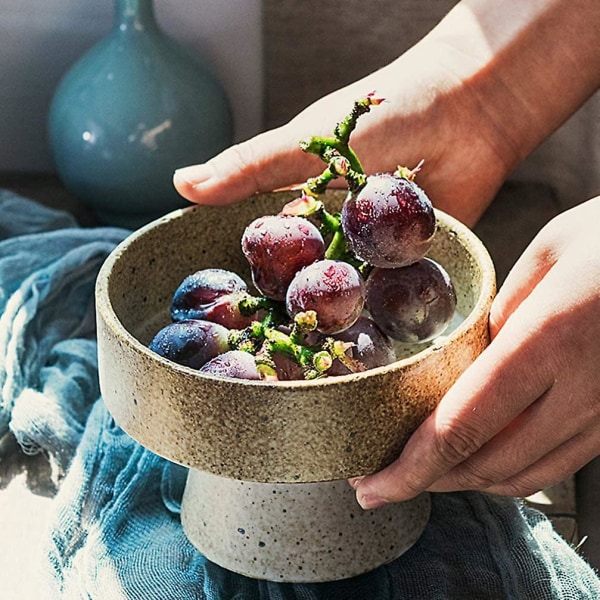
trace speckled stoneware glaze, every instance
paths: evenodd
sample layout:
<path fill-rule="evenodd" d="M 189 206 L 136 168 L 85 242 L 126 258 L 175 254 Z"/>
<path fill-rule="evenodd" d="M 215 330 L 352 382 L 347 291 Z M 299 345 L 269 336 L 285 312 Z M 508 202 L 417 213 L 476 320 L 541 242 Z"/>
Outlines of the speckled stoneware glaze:
<path fill-rule="evenodd" d="M 410 434 L 431 412 L 444 393 L 488 343 L 488 315 L 495 288 L 494 268 L 484 246 L 468 229 L 443 213 L 438 213 L 438 229 L 429 255 L 444 265 L 456 286 L 459 318 L 447 334 L 416 353 L 387 366 L 362 373 L 318 380 L 271 383 L 220 379 L 175 364 L 149 351 L 146 345 L 168 321 L 171 296 L 184 277 L 198 269 L 216 267 L 230 269 L 251 280 L 240 246 L 242 231 L 256 217 L 274 213 L 295 194 L 283 192 L 262 195 L 232 207 L 197 207 L 176 211 L 130 235 L 107 259 L 97 279 L 97 307 L 100 384 L 104 401 L 119 425 L 148 449 L 190 468 L 182 505 L 182 523 L 189 540 L 211 560 L 237 573 L 272 581 L 303 582 L 331 581 L 364 573 L 398 557 L 415 543 L 427 524 L 430 508 L 428 493 L 403 503 L 363 512 L 345 478 L 375 472 L 397 457 Z M 346 193 L 328 192 L 325 201 L 330 211 L 338 210 Z"/>
<path fill-rule="evenodd" d="M 346 480 L 303 484 L 271 484 L 237 481 L 190 469 L 182 506 L 182 524 L 189 539 L 211 560 L 233 571 L 252 577 L 274 581 L 297 582 L 320 582 L 347 578 L 367 572 L 397 558 L 417 541 L 428 521 L 430 512 L 430 494 L 423 494 L 405 503 L 385 506 L 375 510 L 362 510 L 355 500 L 354 492 Z"/>
<path fill-rule="evenodd" d="M 396 458 L 409 436 L 435 406 L 445 392 L 488 343 L 488 315 L 495 288 L 494 270 L 488 252 L 470 230 L 446 215 L 438 212 L 438 229 L 429 255 L 444 265 L 453 280 L 458 296 L 457 312 L 466 317 L 456 328 L 418 353 L 387 366 L 352 375 L 310 381 L 266 382 L 219 379 L 170 362 L 150 351 L 145 345 L 168 320 L 171 296 L 184 277 L 201 268 L 216 267 L 234 270 L 250 281 L 247 264 L 239 244 L 244 229 L 255 217 L 275 213 L 296 194 L 284 192 L 262 195 L 230 207 L 193 207 L 175 211 L 132 234 L 108 257 L 99 274 L 96 288 L 100 382 L 104 401 L 120 426 L 149 449 L 175 462 L 231 479 L 272 483 L 329 481 L 375 472 Z M 345 198 L 344 192 L 329 192 L 324 202 L 333 212 Z"/>

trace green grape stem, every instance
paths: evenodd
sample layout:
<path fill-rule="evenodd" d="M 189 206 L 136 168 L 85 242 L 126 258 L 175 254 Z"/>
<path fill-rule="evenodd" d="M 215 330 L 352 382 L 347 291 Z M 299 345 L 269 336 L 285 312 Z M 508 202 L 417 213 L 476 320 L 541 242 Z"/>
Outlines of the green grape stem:
<path fill-rule="evenodd" d="M 344 177 L 351 193 L 358 193 L 367 184 L 367 176 L 356 154 L 349 145 L 350 136 L 356 127 L 359 117 L 370 111 L 371 107 L 383 103 L 383 98 L 376 97 L 373 91 L 354 102 L 351 112 L 334 127 L 334 137 L 313 137 L 300 142 L 300 148 L 305 152 L 319 156 L 327 165 L 326 169 L 318 176 L 307 180 L 302 188 L 303 196 L 290 204 L 288 211 L 296 210 L 296 214 L 313 215 L 320 221 L 322 234 L 332 234 L 332 238 L 326 250 L 325 258 L 345 260 L 361 270 L 363 265 L 349 250 L 341 227 L 339 215 L 332 215 L 325 210 L 323 203 L 316 201 L 310 201 L 308 197 L 315 197 L 325 192 L 330 182 L 339 177 Z"/>
<path fill-rule="evenodd" d="M 384 100 L 370 93 L 354 102 L 351 112 L 334 127 L 334 137 L 326 137 L 314 136 L 300 142 L 300 147 L 304 152 L 314 154 L 327 164 L 327 168 L 317 177 L 308 180 L 303 189 L 308 195 L 318 195 L 324 192 L 331 181 L 339 177 L 345 177 L 349 188 L 353 192 L 357 192 L 366 185 L 367 179 L 359 158 L 349 144 L 350 135 L 355 129 L 360 116 L 370 111 L 371 107 L 380 104 Z"/>
<path fill-rule="evenodd" d="M 227 342 L 230 350 L 240 350 L 256 354 L 264 338 L 263 331 L 263 324 L 259 321 L 253 321 L 249 326 L 243 329 L 233 329 L 229 331 Z"/>
<path fill-rule="evenodd" d="M 341 223 L 340 216 L 328 212 L 323 204 L 321 203 L 320 209 L 315 212 L 315 217 L 319 220 L 321 231 L 325 235 L 330 233 L 335 234 L 341 230 Z"/>
<path fill-rule="evenodd" d="M 358 268 L 360 264 L 348 250 L 346 240 L 341 227 L 341 218 L 339 214 L 333 214 L 327 211 L 323 202 L 305 193 L 303 195 L 290 202 L 284 206 L 281 212 L 282 214 L 309 217 L 313 217 L 318 223 L 323 236 L 332 235 L 324 256 L 329 259 L 339 259 L 349 262 Z"/>
<path fill-rule="evenodd" d="M 349 144 L 351 134 L 356 127 L 359 117 L 370 111 L 371 107 L 381 104 L 384 100 L 375 96 L 374 91 L 354 102 L 351 112 L 334 126 L 334 137 L 325 137 L 315 136 L 300 142 L 300 146 L 303 151 L 320 157 L 324 162 L 329 163 L 331 153 L 336 152 L 348 160 L 350 170 L 354 173 L 350 174 L 352 184 L 356 186 L 356 178 L 354 174 L 364 174 L 364 170 L 358 157 Z"/>
<path fill-rule="evenodd" d="M 323 154 L 322 158 L 327 163 L 327 167 L 319 176 L 308 179 L 302 189 L 305 194 L 311 196 L 317 196 L 325 192 L 330 182 L 340 177 L 344 177 L 350 190 L 356 192 L 366 185 L 367 177 L 361 170 L 357 170 L 352 167 L 347 157 L 341 155 L 337 149 L 329 147 Z"/>
<path fill-rule="evenodd" d="M 325 137 L 315 136 L 299 142 L 300 148 L 305 152 L 318 156 L 325 163 L 329 163 L 328 154 L 334 150 L 347 159 L 351 169 L 359 173 L 364 173 L 364 170 L 357 155 L 347 143 L 340 142 L 338 139 L 331 137 Z"/>
<path fill-rule="evenodd" d="M 346 239 L 343 232 L 340 227 L 334 234 L 325 252 L 325 258 L 334 260 L 338 259 L 340 260 L 347 257 L 348 253 Z"/>
<path fill-rule="evenodd" d="M 247 293 L 244 293 L 238 301 L 238 308 L 241 314 L 245 316 L 250 316 L 257 312 L 258 310 L 263 309 L 268 311 L 272 311 L 276 309 L 275 302 L 263 296 L 257 297 Z"/>
<path fill-rule="evenodd" d="M 336 139 L 341 144 L 348 145 L 349 139 L 356 126 L 359 117 L 364 114 L 369 112 L 372 106 L 381 104 L 384 100 L 375 96 L 373 91 L 364 97 L 356 100 L 350 113 L 341 121 L 335 127 L 334 132 Z"/>
<path fill-rule="evenodd" d="M 233 350 L 241 350 L 254 354 L 261 378 L 268 380 L 273 380 L 277 378 L 273 356 L 277 353 L 287 356 L 294 360 L 302 369 L 306 379 L 312 379 L 322 376 L 331 365 L 334 357 L 320 345 L 314 346 L 306 345 L 306 334 L 316 328 L 317 324 L 316 313 L 312 311 L 307 311 L 296 316 L 289 335 L 275 327 L 282 322 L 272 318 L 274 314 L 270 310 L 263 319 L 254 321 L 246 328 L 239 330 L 230 330 L 228 340 L 229 348 Z M 252 298 L 259 304 L 262 298 Z"/>
<path fill-rule="evenodd" d="M 256 354 L 255 360 L 258 372 L 261 380 L 266 381 L 277 381 L 279 380 L 276 369 L 272 361 L 262 357 Z"/>
<path fill-rule="evenodd" d="M 325 354 L 329 355 L 329 363 L 327 367 L 331 366 L 332 358 L 327 351 L 317 348 L 317 349 L 297 343 L 293 342 L 290 336 L 278 330 L 269 328 L 265 332 L 266 339 L 263 346 L 268 355 L 275 353 L 279 353 L 287 356 L 293 359 L 302 369 L 307 379 L 315 378 L 317 374 L 312 371 L 317 371 L 320 375 L 326 370 L 324 365 L 327 363 Z"/>
<path fill-rule="evenodd" d="M 317 155 L 327 164 L 327 168 L 317 177 L 309 179 L 302 189 L 305 197 L 310 196 L 314 198 L 325 191 L 331 181 L 339 177 L 345 177 L 350 193 L 357 193 L 366 185 L 368 178 L 356 154 L 349 145 L 350 136 L 356 127 L 359 117 L 370 111 L 371 107 L 381 104 L 384 100 L 370 93 L 354 102 L 351 112 L 334 127 L 334 137 L 313 137 L 300 142 L 300 146 L 303 151 Z M 325 258 L 343 260 L 355 266 L 363 275 L 369 271 L 370 267 L 356 257 L 350 250 L 341 227 L 340 216 L 331 214 L 326 211 L 323 204 L 315 199 L 311 201 L 298 199 L 298 202 L 310 207 L 308 214 L 315 215 L 320 222 L 322 234 L 333 234 L 326 251 Z M 412 180 L 421 167 L 422 161 L 412 170 L 398 167 L 397 174 Z"/>
<path fill-rule="evenodd" d="M 306 338 L 306 334 L 315 330 L 317 326 L 317 313 L 312 310 L 308 310 L 299 313 L 295 315 L 292 329 L 290 333 L 290 338 L 293 343 L 299 344 L 303 344 Z"/>
<path fill-rule="evenodd" d="M 422 168 L 422 166 L 424 163 L 424 159 L 421 159 L 417 165 L 417 166 L 412 169 L 399 165 L 394 173 L 395 176 L 403 178 L 413 182 L 416 176 Z"/>
<path fill-rule="evenodd" d="M 323 350 L 314 354 L 312 361 L 314 370 L 321 374 L 325 373 L 333 364 L 333 358 L 327 351 Z"/>

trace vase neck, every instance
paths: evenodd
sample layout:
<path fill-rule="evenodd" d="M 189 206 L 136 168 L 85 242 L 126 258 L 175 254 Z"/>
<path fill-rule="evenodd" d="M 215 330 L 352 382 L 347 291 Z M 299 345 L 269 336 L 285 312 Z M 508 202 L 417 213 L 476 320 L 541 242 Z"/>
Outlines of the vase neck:
<path fill-rule="evenodd" d="M 157 27 L 154 15 L 153 0 L 115 0 L 115 25 L 122 30 L 132 28 L 138 30 L 145 30 Z"/>

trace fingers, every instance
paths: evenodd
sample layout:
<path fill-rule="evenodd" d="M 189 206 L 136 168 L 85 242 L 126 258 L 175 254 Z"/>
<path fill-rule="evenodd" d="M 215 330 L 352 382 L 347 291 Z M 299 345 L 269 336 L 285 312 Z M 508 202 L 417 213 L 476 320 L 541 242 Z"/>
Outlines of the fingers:
<path fill-rule="evenodd" d="M 314 135 L 331 135 L 332 124 L 343 117 L 355 98 L 354 88 L 350 86 L 321 99 L 310 106 L 285 125 L 263 133 L 227 149 L 204 164 L 186 167 L 176 170 L 173 179 L 174 186 L 183 197 L 195 203 L 216 205 L 227 204 L 242 200 L 260 192 L 268 192 L 302 183 L 321 172 L 325 166 L 320 159 L 301 150 L 299 144 L 301 140 Z"/>
<path fill-rule="evenodd" d="M 381 498 L 391 502 L 408 500 L 429 488 L 444 475 L 476 453 L 548 389 L 549 384 L 545 379 L 531 377 L 514 351 L 509 351 L 509 359 L 502 354 L 507 350 L 500 336 L 497 340 L 503 346 L 491 345 L 459 379 L 442 400 L 435 411 L 412 435 L 399 458 L 389 466 L 376 474 L 364 477 L 356 487 L 357 499 L 363 508 L 372 508 L 381 504 Z M 455 487 L 453 482 L 446 482 L 446 487 Z M 486 486 L 492 482 L 484 479 Z M 478 478 L 487 476 L 477 473 Z"/>
<path fill-rule="evenodd" d="M 522 471 L 499 483 L 492 485 L 485 489 L 486 492 L 519 497 L 526 497 L 562 481 L 580 469 L 598 455 L 598 448 L 600 444 L 600 435 L 597 430 L 591 430 L 577 435 L 560 445 L 553 451 L 547 454 L 541 459 Z"/>
<path fill-rule="evenodd" d="M 548 461 L 545 457 L 555 455 L 559 448 L 559 454 L 564 453 L 569 441 L 579 437 L 582 427 L 579 412 L 565 405 L 565 390 L 560 386 L 555 386 L 533 403 L 511 423 L 470 457 L 444 474 L 429 487 L 430 491 L 445 492 L 466 489 L 491 490 L 508 489 L 526 491 L 535 486 L 544 487 L 547 480 L 557 478 L 558 462 Z M 552 476 L 544 475 L 543 466 L 550 467 L 549 471 L 553 471 Z M 556 416 L 560 416 L 560 428 L 556 423 Z M 537 467 L 532 471 L 532 464 Z"/>
<path fill-rule="evenodd" d="M 506 479 L 490 485 L 481 485 L 469 488 L 496 494 L 518 497 L 526 497 L 561 482 L 580 469 L 597 456 L 600 443 L 600 434 L 596 429 L 576 435 L 560 445 L 537 461 Z M 366 493 L 361 489 L 357 489 L 365 477 L 356 477 L 349 480 L 350 485 L 357 491 L 357 496 L 362 507 L 366 509 L 375 508 L 389 502 L 377 493 Z M 438 489 L 436 485 L 428 491 L 451 491 Z"/>
<path fill-rule="evenodd" d="M 570 360 L 582 364 L 583 358 L 573 356 L 571 339 L 562 338 L 560 332 L 568 330 L 577 336 L 573 323 L 559 322 L 552 309 L 556 305 L 566 305 L 570 287 L 564 274 L 554 269 L 538 284 L 509 319 L 490 345 L 464 373 L 444 397 L 434 412 L 412 435 L 398 460 L 379 473 L 364 478 L 356 485 L 357 497 L 362 506 L 370 508 L 381 504 L 381 500 L 394 501 L 407 500 L 427 489 L 476 489 L 487 488 L 527 468 L 582 427 L 581 422 L 597 419 L 597 409 L 579 411 L 563 401 L 569 393 L 569 384 L 577 390 L 576 376 L 568 383 L 553 390 L 560 373 L 564 373 Z M 573 317 L 569 311 L 564 319 L 579 321 L 581 316 Z M 592 365 L 586 365 L 582 371 L 589 371 Z"/>
<path fill-rule="evenodd" d="M 195 203 L 215 205 L 231 203 L 242 200 L 256 193 L 270 191 L 299 182 L 305 181 L 308 175 L 317 173 L 321 165 L 318 159 L 302 152 L 298 144 L 299 139 L 288 126 L 262 134 L 240 144 L 231 147 L 204 164 L 189 166 L 177 170 L 173 177 L 173 183 L 178 192 L 185 198 Z"/>

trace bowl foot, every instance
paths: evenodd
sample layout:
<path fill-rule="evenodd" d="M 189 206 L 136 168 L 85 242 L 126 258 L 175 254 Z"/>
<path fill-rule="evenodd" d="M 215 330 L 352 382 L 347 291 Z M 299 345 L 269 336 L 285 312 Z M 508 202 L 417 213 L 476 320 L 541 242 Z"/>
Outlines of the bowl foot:
<path fill-rule="evenodd" d="M 430 509 L 429 494 L 424 494 L 408 502 L 388 505 L 375 510 L 364 510 L 356 503 L 354 492 L 346 480 L 313 483 L 281 484 L 261 483 L 233 480 L 192 469 L 189 474 L 183 499 L 181 516 L 184 530 L 190 540 L 207 558 L 225 568 L 250 577 L 273 581 L 303 583 L 339 580 L 365 573 L 393 560 L 409 549 L 419 538 L 429 519 Z"/>

